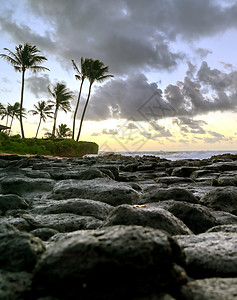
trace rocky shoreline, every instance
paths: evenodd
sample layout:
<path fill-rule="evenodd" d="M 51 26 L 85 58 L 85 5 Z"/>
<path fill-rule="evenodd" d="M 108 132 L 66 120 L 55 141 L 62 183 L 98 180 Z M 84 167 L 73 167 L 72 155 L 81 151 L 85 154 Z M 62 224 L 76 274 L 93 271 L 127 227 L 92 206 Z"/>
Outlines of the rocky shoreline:
<path fill-rule="evenodd" d="M 48 158 L 41 156 L 0 155 L 0 299 L 42 300 L 87 299 L 170 300 L 174 299 L 227 300 L 237 299 L 237 157 L 226 155 L 203 160 L 189 160 L 171 161 L 150 156 L 144 157 L 126 157 L 111 154 L 106 156 L 75 158 Z"/>

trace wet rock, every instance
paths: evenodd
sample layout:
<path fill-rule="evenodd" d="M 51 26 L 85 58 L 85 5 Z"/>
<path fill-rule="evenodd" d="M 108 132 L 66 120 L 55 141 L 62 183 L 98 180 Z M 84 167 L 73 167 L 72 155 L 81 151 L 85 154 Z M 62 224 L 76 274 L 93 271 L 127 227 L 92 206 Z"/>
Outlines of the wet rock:
<path fill-rule="evenodd" d="M 108 179 L 94 179 L 90 180 L 79 181 L 73 180 L 66 180 L 58 182 L 55 186 L 51 195 L 47 197 L 58 200 L 62 199 L 79 198 L 95 200 L 99 201 L 115 206 L 123 204 L 137 204 L 140 199 L 140 194 L 129 185 L 128 184 L 112 181 Z"/>
<path fill-rule="evenodd" d="M 187 267 L 185 268 L 189 275 L 194 278 L 223 277 L 237 277 L 237 250 L 236 246 L 237 242 L 237 237 L 236 233 L 218 232 L 214 232 L 212 233 L 203 233 L 198 235 L 176 236 L 178 242 L 183 249 L 186 255 L 186 261 Z"/>
<path fill-rule="evenodd" d="M 58 231 L 59 232 L 70 232 L 82 229 L 95 229 L 102 225 L 102 221 L 99 220 L 93 217 L 87 216 L 79 216 L 74 214 L 66 213 L 60 213 L 62 214 L 58 214 L 36 215 L 29 215 L 25 214 L 21 216 L 27 221 L 27 223 L 30 225 L 32 230 L 39 228 L 50 228 Z"/>
<path fill-rule="evenodd" d="M 12 299 L 17 300 L 28 299 L 29 294 L 31 289 L 32 277 L 32 275 L 26 272 L 9 272 L 4 270 L 0 270 L 0 299 L 6 300 L 10 300 Z"/>
<path fill-rule="evenodd" d="M 237 184 L 237 179 L 233 176 L 221 176 L 216 179 L 214 179 L 211 181 L 211 185 L 216 186 L 236 186 Z"/>
<path fill-rule="evenodd" d="M 32 211 L 35 213 L 52 214 L 67 213 L 72 213 L 77 215 L 88 216 L 92 216 L 98 219 L 103 220 L 107 217 L 114 207 L 108 204 L 98 201 L 77 198 L 75 199 L 61 200 L 53 203 L 48 206 L 47 205 L 43 206 L 37 207 Z"/>
<path fill-rule="evenodd" d="M 218 225 L 235 224 L 237 224 L 237 216 L 227 212 L 219 211 L 212 211 L 212 215 L 216 218 Z"/>
<path fill-rule="evenodd" d="M 60 240 L 53 246 L 48 248 L 42 256 L 35 268 L 33 282 L 34 294 L 38 296 L 44 296 L 48 294 L 65 299 L 78 299 L 78 295 L 83 299 L 128 299 L 140 297 L 171 289 L 174 294 L 177 290 L 177 288 L 185 279 L 185 274 L 181 275 L 174 267 L 173 261 L 182 259 L 182 253 L 176 242 L 165 233 L 157 229 L 145 228 L 137 226 L 115 226 L 93 231 L 81 231 L 70 234 L 67 238 Z"/>
<path fill-rule="evenodd" d="M 210 228 L 207 232 L 207 233 L 212 232 L 228 232 L 237 233 L 237 224 L 229 224 L 227 225 L 221 225 Z"/>
<path fill-rule="evenodd" d="M 190 177 L 190 176 L 193 172 L 197 170 L 197 168 L 193 167 L 189 167 L 184 166 L 180 167 L 174 168 L 171 174 L 171 176 L 186 177 Z"/>
<path fill-rule="evenodd" d="M 169 211 L 170 212 L 179 219 L 185 224 L 196 234 L 202 233 L 209 229 L 210 228 L 215 226 L 219 224 L 214 215 L 213 215 L 211 210 L 202 205 L 183 202 L 169 200 L 171 201 L 163 201 L 159 203 L 159 206 Z"/>
<path fill-rule="evenodd" d="M 190 178 L 184 177 L 171 176 L 167 176 L 169 177 L 159 177 L 154 180 L 158 183 L 164 183 L 169 185 L 172 184 L 188 183 L 192 183 L 194 181 Z"/>
<path fill-rule="evenodd" d="M 218 162 L 211 165 L 206 166 L 205 165 L 204 170 L 219 171 L 217 172 L 232 171 L 237 170 L 237 162 L 235 161 L 231 162 Z"/>
<path fill-rule="evenodd" d="M 189 191 L 185 189 L 173 187 L 171 188 L 158 188 L 153 192 L 151 194 L 146 200 L 148 202 L 156 202 L 168 200 L 172 199 L 178 201 L 183 201 L 191 203 L 198 203 L 198 201 L 196 197 Z"/>
<path fill-rule="evenodd" d="M 46 241 L 53 236 L 58 233 L 58 231 L 54 229 L 50 228 L 38 228 L 36 229 L 31 231 L 30 233 L 37 237 L 39 237 L 41 240 Z"/>
<path fill-rule="evenodd" d="M 211 208 L 215 210 L 219 210 L 231 213 L 232 214 L 237 215 L 237 187 L 227 187 L 225 188 L 217 188 L 205 194 L 200 200 L 200 202 L 206 206 Z"/>
<path fill-rule="evenodd" d="M 0 223 L 0 234 L 11 233 L 9 232 L 14 232 L 18 231 L 15 226 L 12 225 L 7 223 Z"/>
<path fill-rule="evenodd" d="M 21 232 L 12 232 L 5 234 L 0 234 L 0 269 L 17 272 L 20 271 L 31 271 L 40 255 L 42 254 L 45 249 L 42 241 L 38 238 L 30 234 Z"/>
<path fill-rule="evenodd" d="M 51 191 L 55 183 L 55 181 L 51 179 L 38 178 L 18 177 L 4 177 L 0 179 L 0 192 L 3 194 L 15 194 L 19 196 L 25 197 L 29 196 L 33 194 L 37 194 L 37 196 L 41 196 L 50 191 Z"/>
<path fill-rule="evenodd" d="M 9 225 L 14 227 L 15 228 L 20 231 L 24 231 L 28 232 L 32 229 L 28 222 L 21 217 L 15 217 L 8 216 L 4 217 L 1 217 L 0 220 L 0 225 L 3 229 L 3 226 Z"/>
<path fill-rule="evenodd" d="M 186 225 L 173 215 L 167 211 L 161 208 L 153 207 L 147 208 L 146 205 L 136 206 L 126 205 L 122 205 L 115 208 L 110 214 L 107 219 L 102 226 L 125 225 L 140 225 L 146 227 L 146 226 L 158 229 L 166 230 L 165 231 L 172 235 L 183 234 L 193 234 L 190 230 Z"/>
<path fill-rule="evenodd" d="M 185 300 L 191 300 L 189 299 L 198 300 L 230 300 L 237 299 L 237 288 L 236 290 L 237 282 L 237 278 L 210 278 L 206 279 L 197 280 L 190 282 L 182 287 L 181 290 L 182 299 Z"/>
<path fill-rule="evenodd" d="M 7 195 L 0 195 L 0 209 L 4 214 L 7 210 L 18 209 L 25 209 L 28 207 L 28 203 L 23 198 L 13 194 L 9 194 Z"/>

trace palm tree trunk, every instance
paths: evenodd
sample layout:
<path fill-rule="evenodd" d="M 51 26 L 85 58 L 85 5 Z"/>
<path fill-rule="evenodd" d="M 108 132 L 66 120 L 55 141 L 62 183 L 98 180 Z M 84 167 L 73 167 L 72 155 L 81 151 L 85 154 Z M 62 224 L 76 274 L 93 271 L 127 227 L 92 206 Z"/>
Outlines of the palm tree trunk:
<path fill-rule="evenodd" d="M 21 95 L 20 110 L 20 124 L 22 137 L 23 139 L 25 138 L 23 124 L 22 117 L 23 101 L 24 87 L 25 71 L 23 68 L 22 75 L 22 82 Z"/>
<path fill-rule="evenodd" d="M 39 130 L 41 123 L 42 118 L 40 116 L 40 119 L 36 133 L 36 134 L 35 138 L 37 138 Z"/>
<path fill-rule="evenodd" d="M 54 116 L 54 123 L 52 132 L 52 136 L 54 139 L 55 135 L 56 127 L 56 122 L 57 116 L 58 108 L 56 105 Z"/>
<path fill-rule="evenodd" d="M 76 142 L 77 141 L 78 143 L 80 135 L 82 127 L 82 125 L 84 118 L 86 110 L 88 105 L 89 99 L 90 99 L 91 89 L 93 82 L 91 82 L 89 88 L 89 90 L 85 106 L 84 107 L 84 108 L 81 119 L 80 124 L 79 130 L 77 138 Z"/>
<path fill-rule="evenodd" d="M 77 102 L 73 118 L 73 124 L 72 139 L 74 140 L 75 131 L 75 127 L 76 117 L 79 105 L 81 95 L 83 83 L 84 83 L 84 78 L 82 78 L 81 85 L 80 84 L 80 89 Z"/>

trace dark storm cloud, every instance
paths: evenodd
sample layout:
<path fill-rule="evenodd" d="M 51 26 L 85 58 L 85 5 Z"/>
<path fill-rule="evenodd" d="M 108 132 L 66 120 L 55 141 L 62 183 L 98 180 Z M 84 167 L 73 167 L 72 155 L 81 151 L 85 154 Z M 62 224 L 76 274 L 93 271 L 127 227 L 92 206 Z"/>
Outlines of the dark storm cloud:
<path fill-rule="evenodd" d="M 34 76 L 36 75 L 27 78 L 26 86 L 29 91 L 37 97 L 35 98 L 43 97 L 50 98 L 50 96 L 48 90 L 48 86 L 52 85 L 48 74 L 45 74 L 41 76 Z"/>
<path fill-rule="evenodd" d="M 179 126 L 180 128 L 181 133 L 186 133 L 201 134 L 205 134 L 206 132 L 204 128 L 202 127 L 208 124 L 205 121 L 201 120 L 195 120 L 191 118 L 185 117 L 178 117 L 180 118 L 176 118 L 173 120 L 173 124 Z"/>
<path fill-rule="evenodd" d="M 164 69 L 168 70 L 176 67 L 179 61 L 185 58 L 185 54 L 172 48 L 172 44 L 178 37 L 187 41 L 205 36 L 209 36 L 237 26 L 237 3 L 224 7 L 212 0 L 201 0 L 197 1 L 183 0 L 172 1 L 162 0 L 151 0 L 147 2 L 139 0 L 120 0 L 116 1 L 104 0 L 93 1 L 83 0 L 48 0 L 47 4 L 42 0 L 27 0 L 23 10 L 37 19 L 50 25 L 50 31 L 40 35 L 28 27 L 27 21 L 21 24 L 16 24 L 11 17 L 12 13 L 8 11 L 8 16 L 1 16 L 0 22 L 3 31 L 10 33 L 15 42 L 28 41 L 33 44 L 37 44 L 39 48 L 56 55 L 59 61 L 68 66 L 68 61 L 72 59 L 80 59 L 81 56 L 86 57 L 98 58 L 108 65 L 113 74 L 126 74 L 132 71 L 142 71 L 150 69 L 157 70 Z M 203 57 L 208 54 L 209 50 L 203 49 L 198 49 L 199 54 Z"/>

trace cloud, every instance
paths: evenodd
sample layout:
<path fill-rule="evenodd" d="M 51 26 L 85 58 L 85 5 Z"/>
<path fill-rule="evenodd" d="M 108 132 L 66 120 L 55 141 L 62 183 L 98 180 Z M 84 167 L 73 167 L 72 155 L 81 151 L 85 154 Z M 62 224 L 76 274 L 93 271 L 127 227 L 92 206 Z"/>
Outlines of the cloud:
<path fill-rule="evenodd" d="M 204 128 L 202 127 L 208 124 L 205 121 L 201 120 L 195 120 L 191 118 L 185 117 L 174 118 L 173 123 L 174 125 L 178 125 L 182 134 L 183 132 L 187 133 L 200 134 L 205 134 L 206 132 Z"/>
<path fill-rule="evenodd" d="M 118 130 L 116 129 L 103 129 L 102 132 L 102 134 L 109 135 L 118 135 Z"/>
<path fill-rule="evenodd" d="M 26 85 L 30 92 L 36 96 L 37 98 L 44 97 L 50 98 L 48 90 L 48 86 L 51 85 L 51 81 L 48 74 L 43 74 L 45 75 L 37 76 L 33 75 L 33 76 L 27 78 Z"/>
<path fill-rule="evenodd" d="M 151 130 L 155 130 L 156 134 L 156 137 L 171 137 L 173 136 L 170 131 L 170 130 L 165 128 L 165 127 L 158 124 L 158 122 L 154 121 L 152 121 L 148 124 L 150 124 L 150 128 Z"/>

